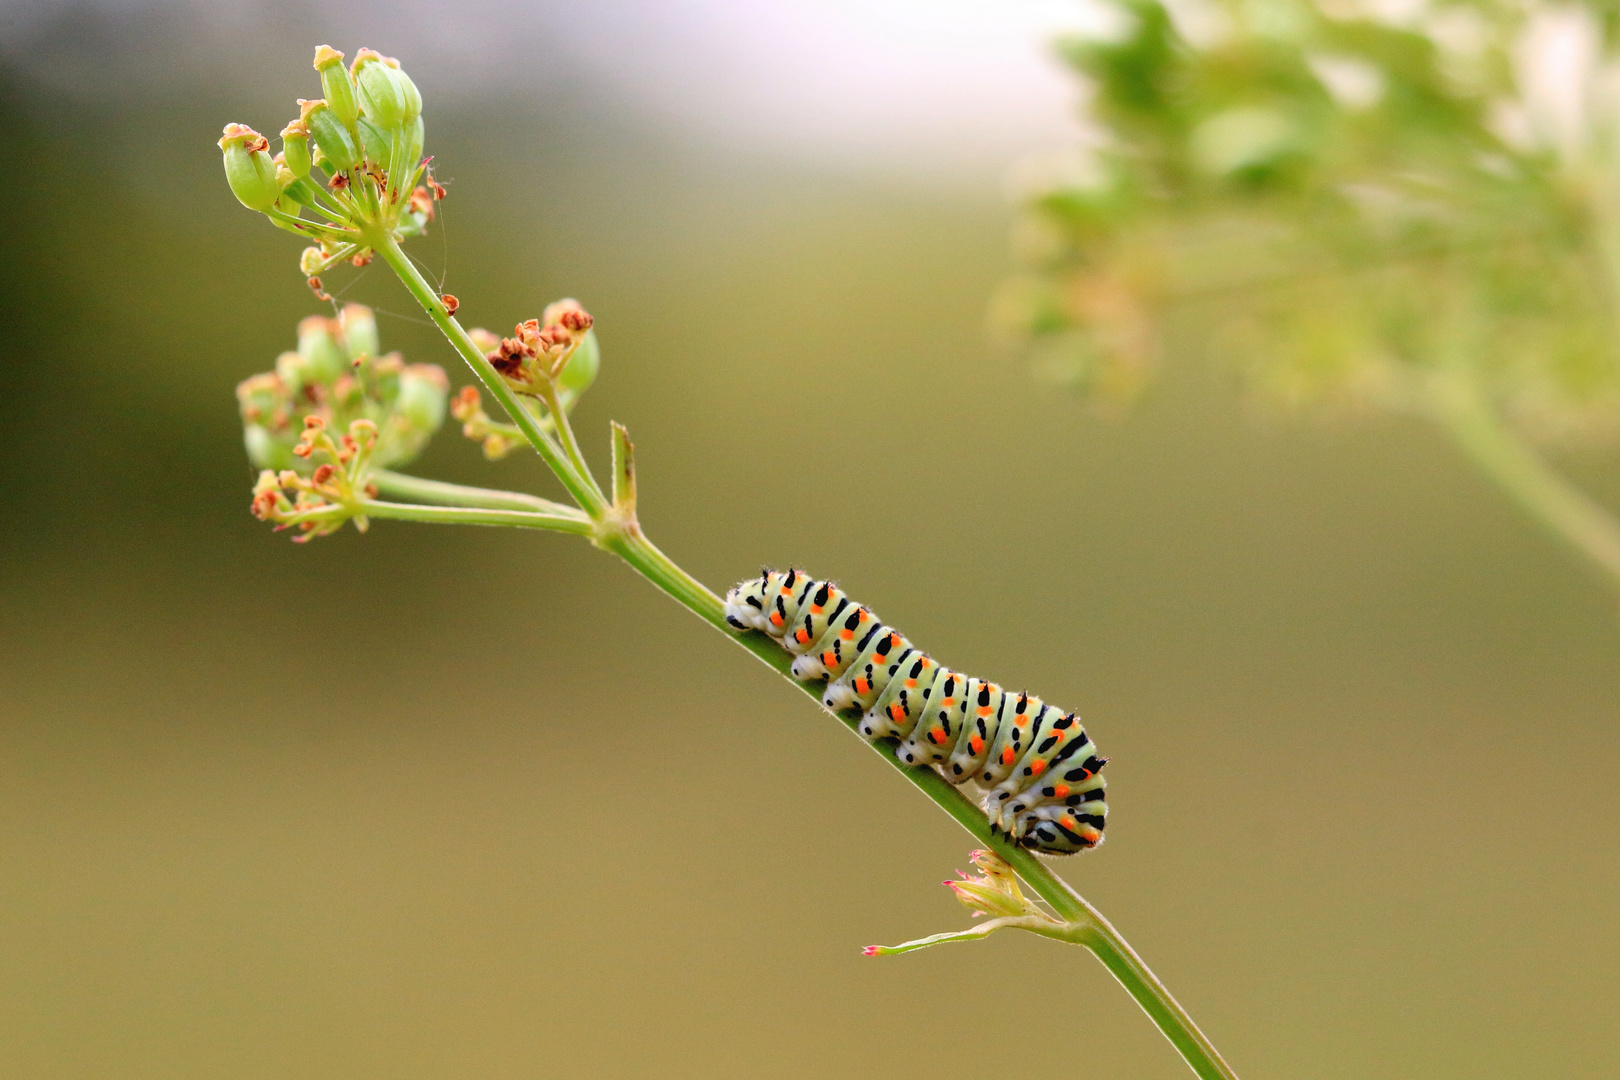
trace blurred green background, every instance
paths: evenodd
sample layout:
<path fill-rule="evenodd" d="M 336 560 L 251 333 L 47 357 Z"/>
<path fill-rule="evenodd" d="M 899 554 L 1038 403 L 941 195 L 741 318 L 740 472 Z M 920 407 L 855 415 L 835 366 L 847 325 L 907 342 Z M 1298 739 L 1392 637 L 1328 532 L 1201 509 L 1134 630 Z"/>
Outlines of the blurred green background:
<path fill-rule="evenodd" d="M 298 245 L 234 203 L 212 142 L 228 119 L 274 130 L 314 85 L 307 52 L 335 26 L 319 12 L 264 17 L 224 44 L 173 11 L 72 9 L 42 20 L 7 11 L 0 121 L 7 296 L 0 343 L 0 1073 L 16 1077 L 929 1076 L 1004 1067 L 1115 1077 L 1179 1077 L 1185 1066 L 1085 953 L 1012 937 L 879 962 L 858 950 L 967 923 L 939 880 L 965 865 L 969 840 L 838 725 L 606 556 L 558 537 L 390 524 L 296 548 L 251 518 L 233 386 L 292 345 L 296 320 L 319 310 L 295 269 Z M 1620 620 L 1598 580 L 1521 518 L 1430 429 L 1392 420 L 1327 429 L 1255 419 L 1228 378 L 1182 364 L 1128 418 L 1102 421 L 986 343 L 985 305 L 1009 269 L 1009 212 L 991 180 L 931 185 L 884 168 L 847 168 L 657 122 L 590 80 L 452 90 L 454 67 L 422 73 L 430 149 L 453 184 L 444 219 L 414 250 L 462 300 L 466 322 L 500 328 L 573 294 L 597 316 L 605 369 L 575 416 L 601 462 L 609 417 L 628 423 L 640 453 L 642 521 L 664 549 L 716 589 L 772 562 L 832 575 L 942 659 L 1078 708 L 1110 757 L 1110 843 L 1061 871 L 1119 925 L 1245 1077 L 1610 1077 L 1620 1070 L 1620 933 L 1614 779 L 1620 768 Z M 385 346 L 466 375 L 381 266 L 330 280 L 381 311 Z M 458 481 L 552 490 L 533 460 L 490 463 L 448 430 L 413 471 Z M 1559 460 L 1609 506 L 1620 504 L 1613 457 Z M 386 22 L 353 16 L 334 45 L 399 51 Z M 843 456 L 804 432 L 813 404 L 864 450 Z M 1192 323 L 1176 329 L 1179 356 L 1203 347 Z"/>

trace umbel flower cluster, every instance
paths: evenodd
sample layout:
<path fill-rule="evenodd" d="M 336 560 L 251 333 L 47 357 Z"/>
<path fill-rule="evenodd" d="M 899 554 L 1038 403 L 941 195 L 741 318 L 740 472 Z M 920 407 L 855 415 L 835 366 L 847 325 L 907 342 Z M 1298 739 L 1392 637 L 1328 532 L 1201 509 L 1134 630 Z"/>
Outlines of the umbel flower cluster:
<path fill-rule="evenodd" d="M 334 320 L 314 315 L 299 322 L 297 350 L 281 353 L 273 370 L 249 377 L 237 387 L 248 457 L 260 469 L 307 469 L 307 460 L 298 455 L 299 440 L 309 418 L 318 417 L 327 428 L 346 429 L 354 420 L 366 420 L 376 427 L 380 441 L 374 459 L 380 467 L 402 464 L 416 457 L 445 418 L 449 380 L 441 367 L 430 364 L 405 364 L 399 352 L 381 354 L 376 323 L 370 308 L 349 303 Z"/>
<path fill-rule="evenodd" d="M 344 258 L 363 266 L 383 235 L 397 238 L 420 233 L 433 216 L 433 203 L 444 191 L 427 173 L 428 161 L 422 157 L 424 133 L 421 93 L 396 61 L 364 47 L 348 67 L 343 54 L 322 44 L 315 52 L 314 66 L 320 77 L 325 97 L 298 101 L 300 112 L 280 133 L 282 149 L 272 157 L 267 138 L 245 124 L 227 124 L 219 144 L 232 193 L 248 208 L 264 214 L 279 227 L 314 241 L 301 259 L 301 268 L 320 294 L 319 274 Z"/>
<path fill-rule="evenodd" d="M 236 388 L 249 460 L 262 471 L 254 493 L 253 511 L 263 519 L 281 521 L 281 515 L 352 500 L 362 494 L 377 495 L 370 476 L 374 470 L 404 464 L 417 456 L 445 420 L 449 383 L 444 370 L 432 364 L 405 364 L 399 353 L 381 354 L 374 313 L 362 305 L 350 304 L 334 319 L 311 315 L 298 325 L 298 348 L 280 354 L 273 370 L 251 376 Z M 321 527 L 309 523 L 299 539 L 323 533 Z M 296 503 L 281 494 L 281 488 L 295 493 Z"/>

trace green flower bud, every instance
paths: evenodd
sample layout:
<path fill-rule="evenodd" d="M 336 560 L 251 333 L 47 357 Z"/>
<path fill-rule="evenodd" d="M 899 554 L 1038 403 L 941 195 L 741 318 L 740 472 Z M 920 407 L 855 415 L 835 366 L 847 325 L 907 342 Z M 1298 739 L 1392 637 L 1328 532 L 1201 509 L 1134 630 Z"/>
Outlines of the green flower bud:
<path fill-rule="evenodd" d="M 558 377 L 558 386 L 576 399 L 584 393 L 595 380 L 600 366 L 600 355 L 599 346 L 593 330 L 587 330 Z"/>
<path fill-rule="evenodd" d="M 327 170 L 334 174 L 346 172 L 358 164 L 361 158 L 354 141 L 348 130 L 324 100 L 317 99 L 312 101 L 300 101 L 303 112 L 301 118 L 310 131 L 318 148 L 324 157 Z"/>
<path fill-rule="evenodd" d="M 388 137 L 381 128 L 363 116 L 359 120 L 357 124 L 365 159 L 385 166 L 390 160 L 390 147 Z"/>
<path fill-rule="evenodd" d="M 365 305 L 350 303 L 343 308 L 339 316 L 339 322 L 350 360 L 355 361 L 366 355 L 374 360 L 379 357 L 380 344 L 377 326 L 373 312 Z"/>
<path fill-rule="evenodd" d="M 294 468 L 299 462 L 286 442 L 278 439 L 262 426 L 257 424 L 246 424 L 244 428 L 244 444 L 249 459 L 254 468 L 280 470 Z"/>
<path fill-rule="evenodd" d="M 275 363 L 275 374 L 292 394 L 296 394 L 303 384 L 303 358 L 296 351 L 288 351 L 280 354 Z"/>
<path fill-rule="evenodd" d="M 295 176 L 301 179 L 309 177 L 312 164 L 308 140 L 310 135 L 307 126 L 300 120 L 293 120 L 281 132 L 283 147 L 282 155 L 286 165 Z"/>
<path fill-rule="evenodd" d="M 334 321 L 320 316 L 311 316 L 301 321 L 298 330 L 298 353 L 303 362 L 301 369 L 303 382 L 329 385 L 350 369 L 352 363 L 339 343 L 334 332 L 338 329 Z"/>
<path fill-rule="evenodd" d="M 449 381 L 442 369 L 435 365 L 414 364 L 406 367 L 400 376 L 398 397 L 395 403 L 395 411 L 417 431 L 425 433 L 435 431 L 442 423 L 446 415 Z"/>
<path fill-rule="evenodd" d="M 240 124 L 228 124 L 219 143 L 223 155 L 224 167 L 231 190 L 244 206 L 262 212 L 270 210 L 280 196 L 282 187 L 277 183 L 275 167 L 268 152 L 268 140 L 252 129 Z"/>
<path fill-rule="evenodd" d="M 344 125 L 352 130 L 359 115 L 359 108 L 352 79 L 343 64 L 344 54 L 323 45 L 315 50 L 314 67 L 320 73 L 324 96 L 334 114 Z"/>
<path fill-rule="evenodd" d="M 367 383 L 372 397 L 386 406 L 391 406 L 398 397 L 401 376 L 405 367 L 401 353 L 393 352 L 374 360 L 369 367 L 367 375 Z"/>
<path fill-rule="evenodd" d="M 392 58 L 384 58 L 384 62 L 391 70 L 395 80 L 404 95 L 406 108 L 404 119 L 407 124 L 417 119 L 422 112 L 422 97 L 418 88 L 400 66 L 398 61 Z"/>
<path fill-rule="evenodd" d="M 358 54 L 352 70 L 364 114 L 385 131 L 391 131 L 402 126 L 406 119 L 408 105 L 404 88 L 400 80 L 395 77 L 395 70 L 384 63 L 382 56 L 373 50 L 362 48 Z"/>

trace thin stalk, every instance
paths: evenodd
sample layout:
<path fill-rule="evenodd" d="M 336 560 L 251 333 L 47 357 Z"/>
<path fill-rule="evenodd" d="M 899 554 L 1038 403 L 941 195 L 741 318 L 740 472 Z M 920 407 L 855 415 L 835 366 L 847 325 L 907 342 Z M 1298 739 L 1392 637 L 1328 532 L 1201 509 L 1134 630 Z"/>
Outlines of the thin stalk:
<path fill-rule="evenodd" d="M 553 438 L 541 429 L 537 417 L 522 406 L 517 397 L 455 318 L 448 313 L 438 295 L 420 273 L 392 236 L 385 234 L 368 238 L 376 251 L 380 252 L 413 296 L 512 419 L 581 508 L 593 518 L 600 517 L 605 508 L 605 501 L 588 478 L 580 476 Z"/>
<path fill-rule="evenodd" d="M 535 511 L 588 520 L 580 510 L 530 494 L 463 485 L 427 479 L 377 468 L 369 475 L 380 491 L 394 496 L 442 505 Z"/>
<path fill-rule="evenodd" d="M 585 461 L 565 412 L 560 405 L 555 386 L 548 384 L 541 389 L 541 396 L 553 421 L 553 426 L 566 456 L 580 476 L 587 480 L 599 499 L 605 503 L 607 498 L 596 481 Z"/>
<path fill-rule="evenodd" d="M 1611 513 L 1548 465 L 1523 439 L 1505 425 L 1481 393 L 1464 374 L 1459 373 L 1436 385 L 1431 397 L 1435 417 L 1470 458 L 1526 513 L 1585 557 L 1605 573 L 1616 588 L 1620 588 L 1620 523 Z"/>
<path fill-rule="evenodd" d="M 359 513 L 371 517 L 432 523 L 512 526 L 563 532 L 583 536 L 590 536 L 594 530 L 593 523 L 575 510 L 568 513 L 544 513 L 532 511 L 461 506 L 434 506 L 360 499 L 353 504 Z"/>
<path fill-rule="evenodd" d="M 1105 918 L 1029 850 L 1010 844 L 1004 834 L 992 833 L 986 814 L 933 768 L 908 768 L 883 746 L 861 740 L 986 847 L 998 853 L 1068 926 L 1062 934 L 1047 934 L 1086 947 L 1096 955 L 1178 1051 L 1200 1080 L 1237 1080 L 1236 1075 L 1177 1001 Z M 791 677 L 789 655 L 762 634 L 734 632 L 726 623 L 722 598 L 681 568 L 646 537 L 633 517 L 610 512 L 594 489 L 594 481 L 582 482 L 567 458 L 579 453 L 565 412 L 552 407 L 555 425 L 566 444 L 574 445 L 573 455 L 548 455 L 543 445 L 556 451 L 556 443 L 525 426 L 524 432 L 592 519 L 584 528 L 596 545 L 619 556 L 648 581 L 767 665 L 821 706 L 816 691 Z M 517 403 L 494 370 L 392 240 L 387 238 L 377 246 L 430 316 L 487 385 L 520 426 L 535 419 Z M 858 717 L 840 714 L 837 718 L 855 733 Z M 455 509 L 456 513 L 502 513 Z M 444 508 L 409 507 L 417 511 Z M 624 439 L 625 462 L 630 448 Z"/>

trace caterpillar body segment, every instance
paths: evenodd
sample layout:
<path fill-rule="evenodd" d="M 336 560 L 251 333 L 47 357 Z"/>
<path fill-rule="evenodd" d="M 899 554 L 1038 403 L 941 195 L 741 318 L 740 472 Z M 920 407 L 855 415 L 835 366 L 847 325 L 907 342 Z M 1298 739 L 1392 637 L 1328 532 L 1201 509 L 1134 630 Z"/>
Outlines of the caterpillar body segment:
<path fill-rule="evenodd" d="M 734 587 L 726 596 L 726 620 L 735 630 L 765 632 L 795 657 L 790 671 L 797 681 L 827 681 L 822 704 L 835 711 L 860 709 L 857 731 L 868 740 L 894 739 L 897 758 L 911 766 L 933 765 L 954 785 L 972 781 L 988 789 L 983 802 L 991 825 L 1024 846 L 1046 854 L 1070 854 L 1089 849 L 1102 842 L 1106 818 L 1104 763 L 1077 717 L 1028 694 L 1012 692 L 985 680 L 969 677 L 939 664 L 829 581 L 814 579 L 800 570 L 767 571 Z"/>

